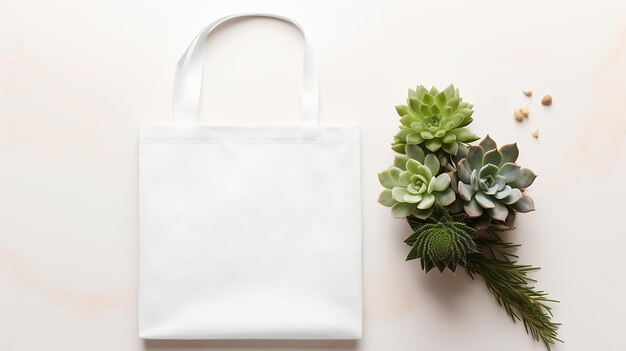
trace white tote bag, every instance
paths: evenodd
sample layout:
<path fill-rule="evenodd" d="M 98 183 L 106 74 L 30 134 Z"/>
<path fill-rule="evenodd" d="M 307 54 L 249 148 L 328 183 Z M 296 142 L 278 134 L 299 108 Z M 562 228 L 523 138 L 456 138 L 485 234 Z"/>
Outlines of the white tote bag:
<path fill-rule="evenodd" d="M 174 90 L 175 124 L 167 126 L 143 126 L 139 133 L 139 196 L 140 218 L 139 336 L 146 339 L 356 339 L 361 337 L 362 321 L 360 173 L 359 127 L 317 126 L 318 91 L 311 49 L 305 40 L 302 122 L 291 126 L 213 126 L 196 124 L 203 70 L 203 47 L 209 34 L 219 25 L 237 17 L 273 17 L 300 26 L 289 18 L 265 14 L 243 14 L 224 17 L 212 23 L 195 38 L 178 64 Z"/>

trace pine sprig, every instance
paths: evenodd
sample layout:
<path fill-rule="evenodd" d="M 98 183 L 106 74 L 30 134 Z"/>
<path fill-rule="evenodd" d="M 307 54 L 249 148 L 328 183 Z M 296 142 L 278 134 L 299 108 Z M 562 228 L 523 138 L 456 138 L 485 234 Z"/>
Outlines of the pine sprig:
<path fill-rule="evenodd" d="M 489 236 L 477 236 L 474 240 L 481 249 L 484 255 L 488 255 L 488 257 L 510 261 L 515 260 L 520 257 L 511 252 L 522 245 L 504 241 L 492 230 L 489 229 L 484 232 Z"/>
<path fill-rule="evenodd" d="M 538 270 L 540 268 L 527 265 L 519 265 L 512 259 L 517 257 L 509 251 L 519 245 L 502 241 L 499 237 L 493 238 L 481 237 L 474 239 L 484 252 L 468 255 L 464 265 L 467 273 L 474 279 L 475 274 L 483 277 L 489 291 L 493 294 L 500 306 L 504 308 L 513 321 L 521 320 L 527 332 L 537 341 L 542 341 L 549 351 L 555 342 L 562 342 L 556 334 L 560 324 L 552 321 L 551 307 L 546 304 L 559 301 L 547 298 L 547 292 L 536 290 L 530 284 L 536 281 L 528 277 L 528 273 Z"/>

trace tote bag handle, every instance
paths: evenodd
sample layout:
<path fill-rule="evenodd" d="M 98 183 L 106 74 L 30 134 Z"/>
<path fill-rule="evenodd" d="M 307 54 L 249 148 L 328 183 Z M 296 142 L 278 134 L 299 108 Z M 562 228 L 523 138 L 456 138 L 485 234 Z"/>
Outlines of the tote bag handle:
<path fill-rule="evenodd" d="M 293 19 L 273 14 L 257 13 L 245 13 L 221 17 L 210 24 L 196 36 L 178 62 L 176 69 L 174 84 L 174 124 L 196 124 L 198 119 L 198 108 L 201 95 L 204 66 L 204 48 L 206 44 L 206 40 L 212 31 L 224 23 L 237 18 L 261 17 L 278 19 L 292 24 L 298 28 L 303 35 L 305 44 L 304 51 L 302 87 L 302 102 L 303 124 L 308 125 L 316 125 L 318 121 L 318 84 L 314 66 L 314 57 L 312 49 L 300 24 Z"/>

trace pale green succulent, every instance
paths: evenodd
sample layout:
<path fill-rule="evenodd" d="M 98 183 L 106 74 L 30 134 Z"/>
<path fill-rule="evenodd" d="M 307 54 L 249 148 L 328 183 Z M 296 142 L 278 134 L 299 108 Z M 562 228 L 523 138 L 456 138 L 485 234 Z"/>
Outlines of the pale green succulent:
<path fill-rule="evenodd" d="M 459 161 L 457 166 L 458 186 L 457 192 L 462 201 L 465 212 L 470 218 L 482 217 L 488 220 L 493 219 L 507 223 L 511 222 L 515 212 L 529 212 L 534 210 L 534 203 L 531 197 L 523 193 L 525 189 L 532 184 L 536 176 L 530 169 L 522 168 L 515 163 L 518 157 L 519 151 L 516 144 L 505 145 L 498 149 L 496 143 L 488 136 L 477 146 L 470 146 L 467 157 Z"/>
<path fill-rule="evenodd" d="M 396 105 L 396 110 L 400 117 L 401 126 L 392 143 L 392 149 L 400 153 L 405 153 L 405 144 L 418 145 L 423 144 L 428 150 L 435 152 L 441 149 L 449 154 L 456 155 L 460 148 L 466 148 L 466 143 L 480 139 L 465 127 L 472 122 L 473 106 L 462 100 L 457 89 L 451 85 L 441 92 L 433 87 L 428 91 L 424 86 L 418 86 L 416 90 L 409 89 L 407 105 Z"/>
<path fill-rule="evenodd" d="M 440 162 L 434 154 L 426 154 L 418 147 L 410 150 L 410 155 L 397 155 L 393 166 L 378 174 L 379 180 L 384 189 L 379 197 L 379 203 L 390 208 L 395 218 L 404 218 L 411 215 L 421 218 L 427 218 L 432 212 L 432 208 L 436 202 L 443 206 L 449 205 L 455 200 L 456 196 L 451 186 L 451 176 L 447 173 L 439 174 L 441 167 Z"/>

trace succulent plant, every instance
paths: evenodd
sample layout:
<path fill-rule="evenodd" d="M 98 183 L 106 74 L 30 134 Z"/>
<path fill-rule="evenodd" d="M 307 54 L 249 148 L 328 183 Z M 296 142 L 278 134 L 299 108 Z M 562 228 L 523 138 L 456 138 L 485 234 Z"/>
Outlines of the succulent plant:
<path fill-rule="evenodd" d="M 377 175 L 384 189 L 377 200 L 383 205 L 389 207 L 395 218 L 406 218 L 413 232 L 404 242 L 411 247 L 405 260 L 419 259 L 423 270 L 427 272 L 435 268 L 441 272 L 447 269 L 454 272 L 460 265 L 472 279 L 480 275 L 491 293 L 512 319 L 522 321 L 527 332 L 537 341 L 542 341 L 548 350 L 559 339 L 557 331 L 560 324 L 552 321 L 551 309 L 545 302 L 559 302 L 548 298 L 545 292 L 536 290 L 532 285 L 534 281 L 528 274 L 539 267 L 517 264 L 513 251 L 520 245 L 502 240 L 498 233 L 512 229 L 516 213 L 534 211 L 534 202 L 525 192 L 537 177 L 533 172 L 516 164 L 519 152 L 516 144 L 505 145 L 499 148 L 489 136 L 473 147 L 467 144 L 480 139 L 466 127 L 472 122 L 473 106 L 461 100 L 458 90 L 452 84 L 441 92 L 434 88 L 428 90 L 422 85 L 410 91 L 407 105 L 395 106 L 400 118 L 400 130 L 393 138 L 392 149 L 398 153 L 392 166 Z"/>
<path fill-rule="evenodd" d="M 534 210 L 533 199 L 524 193 L 525 189 L 532 184 L 536 176 L 530 169 L 522 168 L 515 163 L 520 153 L 516 144 L 504 145 L 498 149 L 496 143 L 488 136 L 477 146 L 469 146 L 467 157 L 458 161 L 457 170 L 458 181 L 457 190 L 459 197 L 462 201 L 465 213 L 471 218 L 481 217 L 486 220 L 494 219 L 505 223 L 511 227 L 515 212 L 529 212 Z"/>
<path fill-rule="evenodd" d="M 441 272 L 447 268 L 454 273 L 459 263 L 465 263 L 468 254 L 477 252 L 477 245 L 473 239 L 476 230 L 460 219 L 456 219 L 450 215 L 445 209 L 438 207 L 433 215 L 425 220 L 421 220 L 414 217 L 409 217 L 408 221 L 414 233 L 404 241 L 406 244 L 412 247 L 406 259 L 409 260 L 419 258 L 421 263 L 422 268 L 426 273 L 435 267 Z"/>
<path fill-rule="evenodd" d="M 465 127 L 472 122 L 473 106 L 467 102 L 463 102 L 457 89 L 451 84 L 441 92 L 433 87 L 429 90 L 422 86 L 418 86 L 416 90 L 409 89 L 407 105 L 396 105 L 396 110 L 400 117 L 401 126 L 392 143 L 392 150 L 404 154 L 406 145 L 423 145 L 433 153 L 441 149 L 449 154 L 456 155 L 460 148 L 466 148 L 465 143 L 480 139 Z"/>
<path fill-rule="evenodd" d="M 380 184 L 385 188 L 379 196 L 379 203 L 390 208 L 393 216 L 397 218 L 404 218 L 411 215 L 421 218 L 427 218 L 432 212 L 432 207 L 436 202 L 443 206 L 449 205 L 455 200 L 456 196 L 451 186 L 451 176 L 447 173 L 440 173 L 441 165 L 436 156 L 432 154 L 425 155 L 421 148 L 409 148 L 409 155 L 396 155 L 393 166 L 378 174 Z"/>

